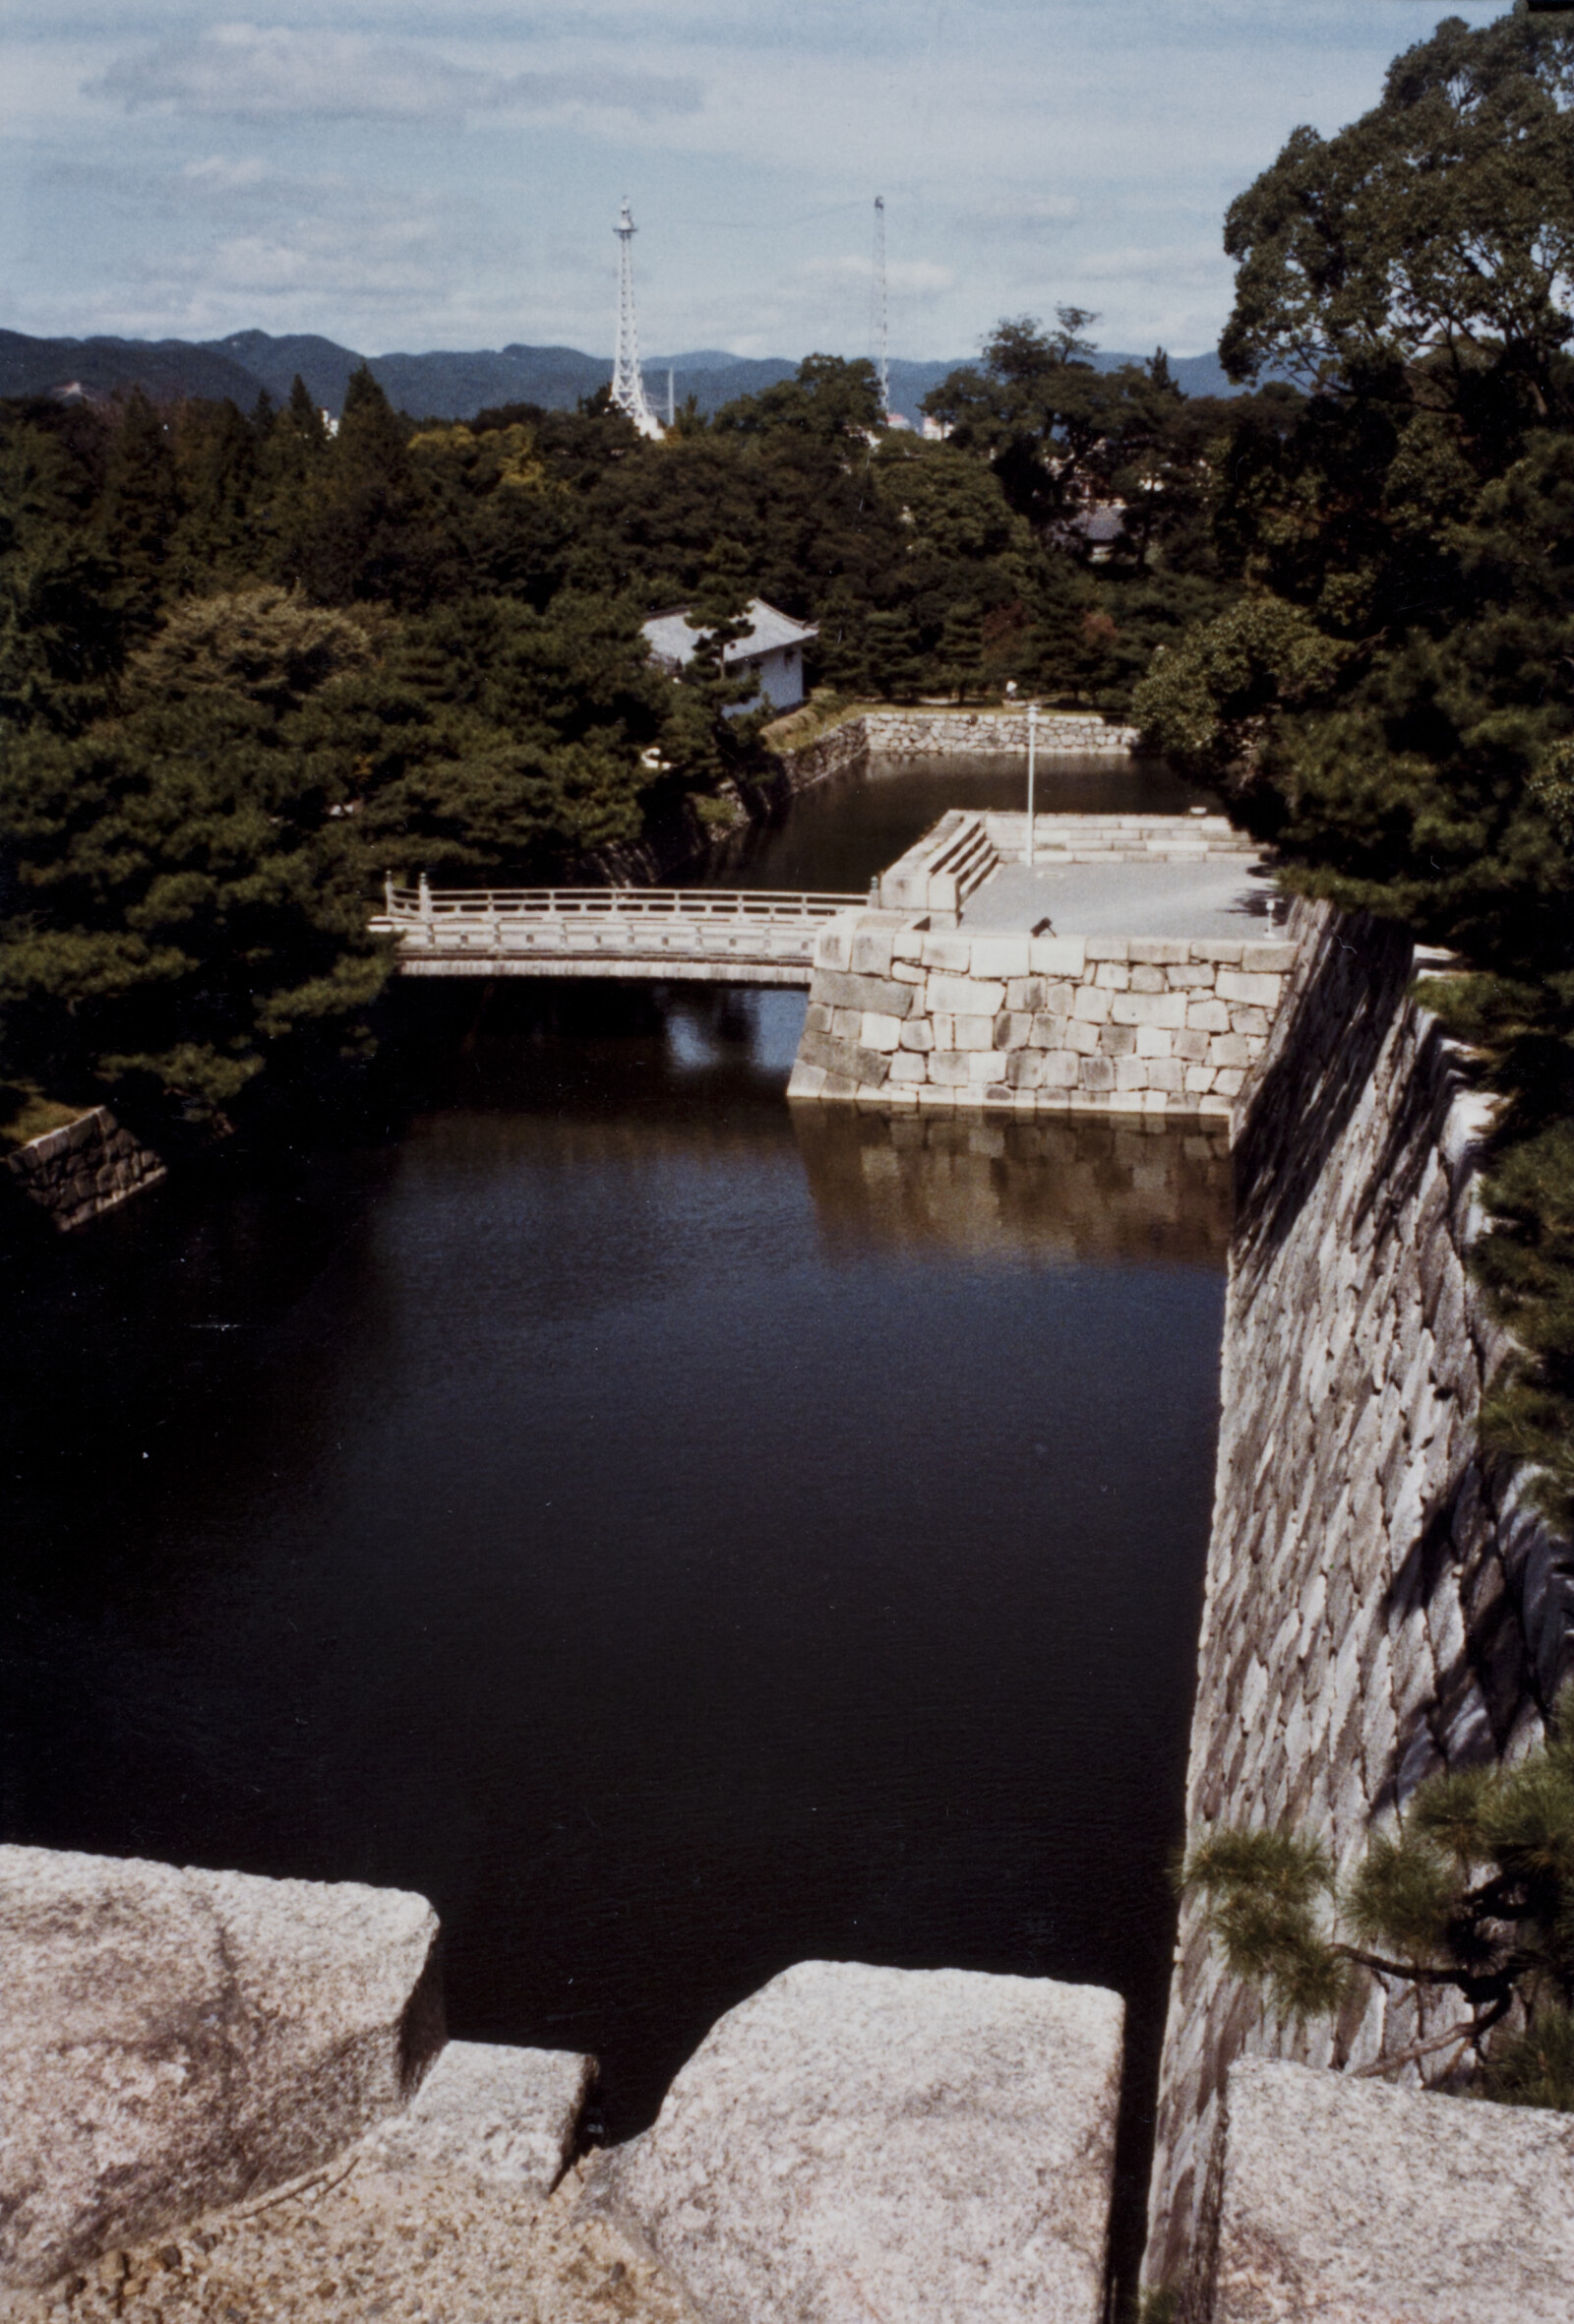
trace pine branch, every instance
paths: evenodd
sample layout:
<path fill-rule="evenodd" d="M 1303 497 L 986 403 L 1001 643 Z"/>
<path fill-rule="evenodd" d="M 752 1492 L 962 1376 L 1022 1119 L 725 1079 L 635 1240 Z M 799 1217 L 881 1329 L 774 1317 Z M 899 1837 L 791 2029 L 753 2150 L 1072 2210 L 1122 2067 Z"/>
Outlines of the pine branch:
<path fill-rule="evenodd" d="M 1478 2039 L 1477 2029 L 1472 2022 L 1462 2022 L 1449 2028 L 1444 2034 L 1412 2045 L 1398 2051 L 1383 2053 L 1367 2064 L 1351 2071 L 1351 2078 L 1372 2078 L 1444 2049 L 1456 2042 L 1460 2051 L 1475 2045 Z"/>

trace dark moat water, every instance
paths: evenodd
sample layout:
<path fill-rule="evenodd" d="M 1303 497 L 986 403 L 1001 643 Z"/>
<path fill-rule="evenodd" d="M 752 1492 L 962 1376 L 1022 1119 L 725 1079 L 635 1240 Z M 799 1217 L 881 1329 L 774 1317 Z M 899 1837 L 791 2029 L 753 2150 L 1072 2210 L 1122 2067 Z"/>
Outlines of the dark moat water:
<path fill-rule="evenodd" d="M 44 1254 L 0 1261 L 9 1326 L 0 1353 L 0 1813 L 8 1839 L 422 1890 L 443 1914 L 452 2028 L 457 2035 L 596 2051 L 611 2135 L 636 2128 L 713 2018 L 779 1969 L 807 1956 L 1038 1974 L 1117 1986 L 1128 1996 L 1136 2093 L 1157 2056 L 1174 1916 L 1163 1865 L 1178 1832 L 1215 1426 L 1229 1172 L 1215 1139 L 1112 1127 L 877 1119 L 784 1102 L 802 996 L 510 985 L 476 1017 L 476 994 L 429 993 L 431 1099 L 396 1140 L 295 1160 L 200 1193 L 167 1189 Z"/>
<path fill-rule="evenodd" d="M 980 811 L 1022 810 L 1026 803 L 1025 757 L 936 758 L 876 761 L 862 779 L 826 782 L 797 797 L 776 824 L 748 834 L 729 869 L 716 876 L 727 885 L 860 891 L 952 806 Z M 1213 795 L 1188 783 L 1161 760 L 1045 754 L 1037 765 L 1035 799 L 1038 813 L 1185 813 L 1192 805 L 1215 804 Z"/>

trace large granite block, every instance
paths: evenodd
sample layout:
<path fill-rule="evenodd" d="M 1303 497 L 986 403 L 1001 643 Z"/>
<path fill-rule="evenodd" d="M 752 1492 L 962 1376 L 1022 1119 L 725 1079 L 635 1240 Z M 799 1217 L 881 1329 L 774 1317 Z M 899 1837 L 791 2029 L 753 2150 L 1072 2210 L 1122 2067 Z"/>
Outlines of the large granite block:
<path fill-rule="evenodd" d="M 814 976 L 811 1002 L 841 1009 L 876 1010 L 905 1018 L 914 1010 L 918 987 L 883 976 L 820 967 Z"/>
<path fill-rule="evenodd" d="M 866 1085 L 878 1086 L 887 1076 L 889 1061 L 885 1054 L 867 1049 L 855 1040 L 806 1031 L 800 1042 L 798 1061 L 802 1065 L 821 1068 L 827 1074 L 844 1078 L 854 1088 Z"/>
<path fill-rule="evenodd" d="M 1567 2324 L 1574 2311 L 1574 2116 L 1428 2094 L 1286 2063 L 1242 2057 L 1230 2070 L 1216 2266 L 1210 2324 Z"/>
<path fill-rule="evenodd" d="M 932 1012 L 995 1015 L 1005 1005 L 1005 984 L 1003 980 L 990 980 L 944 974 L 937 971 L 930 974 L 927 1004 Z"/>
<path fill-rule="evenodd" d="M 21 1847 L 0 1848 L 0 1953 L 5 1963 L 6 2037 L 0 2048 L 0 2285 L 40 2286 L 110 2247 L 183 2223 L 318 2167 L 407 2102 L 442 2041 L 442 2007 L 435 1964 L 436 1915 L 420 1896 L 357 1885 L 268 1879 Z"/>
<path fill-rule="evenodd" d="M 638 2231 L 711 2324 L 1090 2324 L 1104 2316 L 1104 2265 L 1121 2045 L 1122 2002 L 1103 1989 L 958 1971 L 916 1972 L 810 1961 L 789 1970 L 721 2020 L 676 2079 L 655 2125 L 599 2165 L 601 2200 Z"/>
<path fill-rule="evenodd" d="M 453 2042 L 447 2045 L 407 2110 L 376 2129 L 361 2146 L 357 2168 L 362 2175 L 458 2180 L 543 2200 L 557 2184 L 571 2158 L 577 2123 L 595 2074 L 595 2060 L 576 2053 Z"/>

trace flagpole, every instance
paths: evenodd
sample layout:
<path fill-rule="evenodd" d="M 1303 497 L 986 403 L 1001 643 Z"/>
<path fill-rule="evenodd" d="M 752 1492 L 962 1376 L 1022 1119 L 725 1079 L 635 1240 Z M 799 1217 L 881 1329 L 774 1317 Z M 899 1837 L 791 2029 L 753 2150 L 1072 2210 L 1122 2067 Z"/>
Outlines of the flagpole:
<path fill-rule="evenodd" d="M 1034 829 L 1037 723 L 1039 706 L 1035 701 L 1027 706 L 1027 836 L 1025 861 L 1030 868 L 1035 863 L 1035 833 Z"/>

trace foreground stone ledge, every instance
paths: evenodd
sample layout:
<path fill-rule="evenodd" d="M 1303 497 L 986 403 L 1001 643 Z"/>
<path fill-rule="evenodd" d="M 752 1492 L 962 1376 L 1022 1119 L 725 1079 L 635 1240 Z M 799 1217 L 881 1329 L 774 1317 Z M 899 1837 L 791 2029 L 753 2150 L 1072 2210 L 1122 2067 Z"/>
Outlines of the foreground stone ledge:
<path fill-rule="evenodd" d="M 355 1885 L 282 1881 L 22 1847 L 0 1847 L 0 1956 L 5 1960 L 5 2042 L 0 2048 L 0 2287 L 41 2286 L 108 2248 L 171 2229 L 317 2168 L 407 2102 L 442 2041 L 442 2007 L 435 1967 L 436 1916 L 420 1896 Z"/>
<path fill-rule="evenodd" d="M 610 2218 L 644 2240 L 712 2324 L 1093 2324 L 1104 2315 L 1104 2270 L 1121 2049 L 1122 2002 L 1104 1989 L 957 1971 L 914 1972 L 810 1961 L 787 1972 L 721 2020 L 675 2081 L 653 2129 L 597 2162 L 591 2190 Z"/>
<path fill-rule="evenodd" d="M 543 2199 L 553 2191 L 571 2161 L 577 2125 L 595 2076 L 595 2060 L 577 2053 L 454 2042 L 448 2043 L 407 2109 L 370 2134 L 357 2151 L 361 2177 L 436 2178 Z"/>
<path fill-rule="evenodd" d="M 1574 2311 L 1574 2116 L 1410 2091 L 1292 2064 L 1242 2058 L 1229 2072 L 1216 2268 L 1195 2311 L 1202 2324 L 1567 2324 Z"/>
<path fill-rule="evenodd" d="M 446 2137 L 389 2170 L 371 2140 L 308 2179 L 151 2242 L 113 2251 L 43 2293 L 0 2297 L 3 2324 L 702 2324 L 688 2297 L 647 2250 L 585 2201 L 581 2168 L 574 2166 L 547 2195 L 527 2163 L 522 2174 L 499 2170 L 491 2098 L 483 2104 L 480 2151 L 468 2135 L 454 2143 L 454 2092 L 449 2092 Z M 569 2071 L 591 2062 L 539 2051 L 493 2051 L 506 2066 L 520 2111 L 509 2119 L 510 2136 L 533 2143 Z M 434 2069 L 427 2090 L 443 2078 L 455 2044 Z"/>

